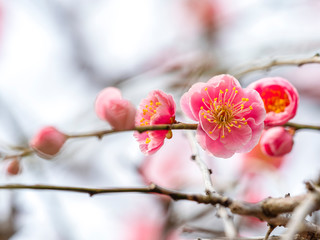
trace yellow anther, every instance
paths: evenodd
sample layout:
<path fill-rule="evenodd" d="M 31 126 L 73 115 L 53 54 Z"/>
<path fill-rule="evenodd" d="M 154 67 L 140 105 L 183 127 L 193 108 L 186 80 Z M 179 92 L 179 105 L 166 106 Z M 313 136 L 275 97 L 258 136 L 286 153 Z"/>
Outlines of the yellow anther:
<path fill-rule="evenodd" d="M 249 106 L 249 109 L 252 110 L 254 108 L 251 106 Z"/>
<path fill-rule="evenodd" d="M 231 129 L 228 129 L 228 132 L 231 132 Z"/>
<path fill-rule="evenodd" d="M 202 99 L 203 103 L 205 100 L 203 97 Z"/>
<path fill-rule="evenodd" d="M 218 129 L 221 129 L 221 125 L 220 126 L 219 124 Z"/>
<path fill-rule="evenodd" d="M 221 89 L 220 92 L 222 95 L 224 93 Z"/>
<path fill-rule="evenodd" d="M 207 117 L 208 116 L 204 115 L 204 118 L 207 119 Z"/>
<path fill-rule="evenodd" d="M 214 132 L 210 131 L 209 130 L 209 134 L 212 134 Z"/>
<path fill-rule="evenodd" d="M 209 89 L 206 87 L 205 90 L 206 91 Z"/>
<path fill-rule="evenodd" d="M 148 108 L 148 105 L 145 105 L 145 108 Z"/>
<path fill-rule="evenodd" d="M 224 134 L 223 136 L 222 134 L 221 138 L 225 138 Z"/>
<path fill-rule="evenodd" d="M 241 128 L 241 125 L 238 125 L 238 128 Z"/>
<path fill-rule="evenodd" d="M 210 113 L 210 110 L 205 111 L 208 113 Z"/>
<path fill-rule="evenodd" d="M 235 88 L 237 87 L 233 87 L 233 90 L 237 89 Z"/>
<path fill-rule="evenodd" d="M 236 124 L 239 122 L 235 121 L 233 122 Z"/>
<path fill-rule="evenodd" d="M 153 101 L 150 101 L 150 105 L 153 105 Z"/>
<path fill-rule="evenodd" d="M 235 125 L 231 124 L 230 123 L 230 127 L 233 127 Z"/>
<path fill-rule="evenodd" d="M 156 110 L 154 110 L 154 113 L 156 113 Z"/>
<path fill-rule="evenodd" d="M 243 123 L 246 125 L 247 123 L 248 122 Z"/>
<path fill-rule="evenodd" d="M 146 138 L 146 139 L 145 143 L 148 144 L 152 141 L 151 140 L 150 138 Z"/>
<path fill-rule="evenodd" d="M 139 121 L 142 122 L 146 119 L 143 118 Z"/>
<path fill-rule="evenodd" d="M 242 120 L 243 121 L 247 120 L 243 117 Z"/>
<path fill-rule="evenodd" d="M 225 89 L 225 92 L 228 92 L 228 89 Z"/>
<path fill-rule="evenodd" d="M 204 115 L 204 112 L 201 112 L 201 115 Z"/>
<path fill-rule="evenodd" d="M 235 92 L 237 95 L 238 91 L 238 90 L 236 90 Z"/>
<path fill-rule="evenodd" d="M 217 101 L 217 98 L 214 98 L 214 101 Z"/>
<path fill-rule="evenodd" d="M 162 104 L 160 102 L 156 102 L 157 107 L 158 106 Z"/>
<path fill-rule="evenodd" d="M 246 101 L 246 98 L 242 98 L 242 101 Z"/>
<path fill-rule="evenodd" d="M 200 108 L 202 111 L 203 107 L 203 106 L 201 106 Z"/>
<path fill-rule="evenodd" d="M 142 123 L 141 122 L 140 126 L 144 126 L 146 124 Z"/>

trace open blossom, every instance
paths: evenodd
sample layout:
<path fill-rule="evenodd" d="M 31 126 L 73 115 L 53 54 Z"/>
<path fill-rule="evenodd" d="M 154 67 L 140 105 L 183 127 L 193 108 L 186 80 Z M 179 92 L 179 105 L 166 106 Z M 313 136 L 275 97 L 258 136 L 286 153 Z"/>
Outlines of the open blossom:
<path fill-rule="evenodd" d="M 293 145 L 294 141 L 293 140 L 293 133 L 283 127 L 273 127 L 263 132 L 260 143 L 261 150 L 266 154 L 270 156 L 282 156 L 290 152 L 291 152 Z"/>
<path fill-rule="evenodd" d="M 212 78 L 206 83 L 196 83 L 181 97 L 181 108 L 186 115 L 195 121 L 199 121 L 199 125 L 197 131 L 197 139 L 202 148 L 213 154 L 215 156 L 225 158 L 231 157 L 235 152 L 249 152 L 258 142 L 264 127 L 265 111 L 263 102 L 258 92 L 252 89 L 243 89 L 235 78 L 229 75 L 219 75 Z"/>
<path fill-rule="evenodd" d="M 63 133 L 56 129 L 56 128 L 49 126 L 50 127 L 45 127 L 43 128 L 38 132 L 36 134 L 30 141 L 30 145 L 40 157 L 49 159 L 58 153 L 64 144 L 67 139 L 67 136 Z"/>
<path fill-rule="evenodd" d="M 264 78 L 254 82 L 247 87 L 254 89 L 259 92 L 260 95 L 263 100 L 267 115 L 265 121 L 265 125 L 268 126 L 282 125 L 295 116 L 297 109 L 299 100 L 299 96 L 297 91 L 293 85 L 287 80 L 283 78 L 277 77 L 273 77 L 269 78 Z"/>
<path fill-rule="evenodd" d="M 136 116 L 136 126 L 145 126 L 161 124 L 171 124 L 175 122 L 175 112 L 176 106 L 172 96 L 165 93 L 159 90 L 155 90 L 150 92 L 147 98 L 143 99 L 140 104 Z M 134 135 L 140 144 L 140 148 L 143 153 L 147 155 L 152 154 L 159 150 L 164 143 L 166 136 L 169 140 L 172 136 L 171 130 L 158 130 L 156 131 L 148 131 L 141 133 L 135 132 Z"/>
<path fill-rule="evenodd" d="M 136 110 L 134 106 L 129 100 L 123 99 L 120 90 L 113 87 L 109 87 L 102 90 L 98 95 L 95 103 L 95 107 L 96 113 L 100 119 L 107 121 L 115 130 L 130 129 L 134 127 L 135 118 Z"/>

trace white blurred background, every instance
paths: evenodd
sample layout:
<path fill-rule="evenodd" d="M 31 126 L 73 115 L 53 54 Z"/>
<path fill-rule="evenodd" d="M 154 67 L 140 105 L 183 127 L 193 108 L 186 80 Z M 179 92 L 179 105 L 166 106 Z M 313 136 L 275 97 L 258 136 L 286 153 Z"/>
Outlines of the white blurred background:
<path fill-rule="evenodd" d="M 125 98 L 130 99 L 136 106 L 152 89 L 161 89 L 174 95 L 179 110 L 179 97 L 195 81 L 206 81 L 215 74 L 224 73 L 236 74 L 257 62 L 267 63 L 274 59 L 311 57 L 320 51 L 320 2 L 316 0 L 241 0 L 43 0 L 1 0 L 0 5 L 0 150 L 3 155 L 12 152 L 11 146 L 27 146 L 30 138 L 41 126 L 52 125 L 65 132 L 76 133 L 109 128 L 108 124 L 99 120 L 93 109 L 94 101 L 98 92 L 108 86 L 115 86 L 121 89 Z M 0 190 L 0 239 L 36 239 L 60 240 L 111 239 L 133 239 L 133 224 L 127 219 L 161 219 L 156 198 L 152 196 L 129 194 L 98 195 L 91 198 L 84 194 L 43 191 L 19 190 L 14 191 Z M 7 162 L 1 161 L 0 184 L 13 183 L 65 185 L 88 187 L 113 187 L 146 185 L 137 170 L 145 159 L 131 133 L 106 136 L 103 140 L 84 139 L 68 142 L 59 156 L 49 161 L 32 156 L 23 159 L 21 175 L 8 177 L 5 170 Z M 304 181 L 318 177 L 320 166 L 319 133 L 312 131 L 301 131 L 296 134 L 294 150 L 283 160 L 281 166 L 260 168 L 254 174 L 254 181 L 249 177 L 240 177 L 243 156 L 238 155 L 230 159 L 215 159 L 202 154 L 212 168 L 215 184 L 233 197 L 246 199 L 247 189 L 260 190 L 253 196 L 283 196 L 287 193 L 294 195 L 304 192 Z M 301 102 L 295 122 L 320 125 L 320 65 L 312 64 L 303 66 L 275 67 L 268 71 L 259 71 L 240 77 L 244 86 L 253 81 L 266 76 L 279 76 L 287 78 L 297 87 L 301 95 Z M 223 230 L 221 222 L 213 214 L 206 216 L 206 224 L 194 222 L 191 235 L 184 232 L 183 237 L 210 236 L 215 233 L 205 231 L 215 229 L 216 233 Z M 197 192 L 203 191 L 199 170 L 195 167 L 182 171 L 182 179 L 193 178 L 193 183 L 187 189 Z M 247 236 L 264 235 L 266 224 L 254 228 L 246 227 L 241 219 L 236 218 L 241 234 Z M 173 208 L 174 216 L 186 218 L 190 204 L 195 211 L 204 207 L 195 204 L 177 203 Z M 173 146 L 181 140 L 167 141 L 159 154 L 178 150 Z M 175 155 L 186 157 L 185 161 L 192 164 L 183 147 Z"/>

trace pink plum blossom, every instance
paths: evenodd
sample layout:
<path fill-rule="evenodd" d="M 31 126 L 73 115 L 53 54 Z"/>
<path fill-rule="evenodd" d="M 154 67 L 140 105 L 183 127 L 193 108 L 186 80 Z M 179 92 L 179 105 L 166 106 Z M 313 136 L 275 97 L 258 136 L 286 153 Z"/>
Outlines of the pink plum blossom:
<path fill-rule="evenodd" d="M 8 173 L 6 174 L 13 175 L 17 175 L 19 174 L 21 170 L 20 162 L 16 157 L 15 159 L 11 160 L 7 166 L 6 172 Z"/>
<path fill-rule="evenodd" d="M 52 157 L 58 153 L 64 144 L 67 139 L 67 136 L 63 133 L 58 130 L 54 127 L 50 126 L 42 128 L 38 133 L 37 131 L 36 135 L 30 140 L 30 145 L 40 157 L 48 159 Z"/>
<path fill-rule="evenodd" d="M 201 173 L 198 171 L 194 171 L 195 166 L 194 162 L 189 160 L 192 153 L 189 141 L 183 133 L 178 131 L 174 135 L 171 141 L 160 149 L 155 155 L 147 156 L 146 157 L 143 162 L 139 169 L 145 183 L 147 184 L 154 183 L 166 188 L 181 189 L 188 186 L 193 186 L 199 183 L 200 185 L 199 178 L 201 181 Z"/>
<path fill-rule="evenodd" d="M 134 127 L 134 123 L 136 111 L 136 109 L 133 104 L 129 100 L 123 99 L 120 90 L 116 88 L 112 87 L 107 87 L 99 93 L 95 102 L 95 111 L 99 118 L 106 121 L 116 130 L 130 129 Z"/>
<path fill-rule="evenodd" d="M 125 222 L 123 231 L 123 235 L 121 239 L 130 240 L 180 240 L 184 239 L 180 237 L 180 231 L 176 229 L 170 229 L 166 223 L 166 218 L 165 213 L 159 211 L 159 210 L 155 211 L 154 209 L 157 209 L 158 206 L 149 204 L 148 203 L 143 206 L 135 208 L 140 211 L 136 213 L 131 213 L 125 217 Z"/>
<path fill-rule="evenodd" d="M 161 124 L 171 124 L 175 122 L 175 112 L 176 106 L 172 96 L 165 93 L 159 90 L 155 90 L 150 92 L 147 98 L 143 99 L 140 104 L 137 113 L 135 121 L 137 126 L 145 126 Z M 171 130 L 159 130 L 157 131 L 148 131 L 141 133 L 135 132 L 134 135 L 139 143 L 142 152 L 147 155 L 153 154 L 160 149 L 163 144 L 166 137 L 169 139 L 173 136 Z"/>
<path fill-rule="evenodd" d="M 283 127 L 273 127 L 263 132 L 260 143 L 261 149 L 264 153 L 270 156 L 282 156 L 290 152 L 291 152 L 293 145 L 294 141 L 293 140 L 293 133 Z"/>
<path fill-rule="evenodd" d="M 295 116 L 297 109 L 299 100 L 299 96 L 297 91 L 293 85 L 287 80 L 283 78 L 277 77 L 273 77 L 269 78 L 264 78 L 254 82 L 247 87 L 257 91 L 260 95 L 263 100 L 267 115 L 265 121 L 265 125 L 268 126 L 282 125 Z"/>
<path fill-rule="evenodd" d="M 182 110 L 187 116 L 196 121 L 200 121 L 197 131 L 197 139 L 202 148 L 211 153 L 217 157 L 226 158 L 231 157 L 235 153 L 250 151 L 258 142 L 264 127 L 264 120 L 266 115 L 263 102 L 258 92 L 252 89 L 243 89 L 235 78 L 229 75 L 219 75 L 212 78 L 206 83 L 200 82 L 193 85 L 188 92 L 183 95 L 180 102 Z"/>

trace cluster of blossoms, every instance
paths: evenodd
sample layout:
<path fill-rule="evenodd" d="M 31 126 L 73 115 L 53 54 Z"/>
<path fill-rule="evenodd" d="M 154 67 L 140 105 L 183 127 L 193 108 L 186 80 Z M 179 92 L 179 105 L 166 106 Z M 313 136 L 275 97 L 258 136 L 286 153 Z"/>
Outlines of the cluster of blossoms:
<path fill-rule="evenodd" d="M 242 88 L 238 80 L 229 75 L 219 75 L 212 78 L 206 83 L 202 82 L 196 83 L 181 97 L 180 104 L 182 110 L 189 118 L 198 123 L 197 132 L 197 140 L 201 147 L 209 153 L 217 157 L 226 158 L 230 157 L 236 153 L 249 152 L 257 145 L 261 137 L 260 143 L 263 152 L 271 156 L 282 156 L 292 150 L 294 132 L 282 125 L 295 116 L 297 109 L 299 98 L 297 91 L 287 80 L 279 77 L 261 79 L 251 84 L 246 88 Z M 142 100 L 137 110 L 131 102 L 123 98 L 119 89 L 112 87 L 108 87 L 100 92 L 96 99 L 95 108 L 98 117 L 108 122 L 114 130 L 138 130 L 133 134 L 139 143 L 141 151 L 147 155 L 153 154 L 159 150 L 164 143 L 165 138 L 170 139 L 172 135 L 172 130 L 152 130 L 148 127 L 161 124 L 173 125 L 177 123 L 175 119 L 176 105 L 172 96 L 159 90 L 151 91 L 147 97 Z M 45 127 L 34 136 L 30 143 L 31 148 L 40 156 L 47 159 L 57 154 L 69 136 L 52 127 Z M 146 128 L 143 132 L 140 128 Z"/>

